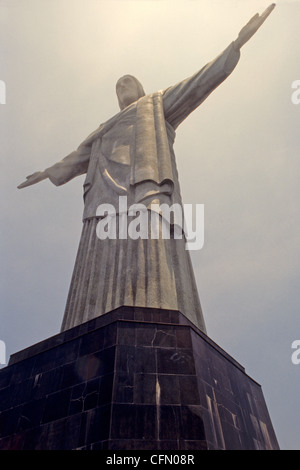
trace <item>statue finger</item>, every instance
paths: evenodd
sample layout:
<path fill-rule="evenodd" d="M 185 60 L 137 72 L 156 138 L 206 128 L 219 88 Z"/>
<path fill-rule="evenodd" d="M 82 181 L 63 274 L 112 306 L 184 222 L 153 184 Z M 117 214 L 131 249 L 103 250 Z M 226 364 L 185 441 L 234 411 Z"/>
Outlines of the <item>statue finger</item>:
<path fill-rule="evenodd" d="M 262 13 L 262 16 L 269 16 L 270 14 L 274 9 L 276 5 L 277 4 L 273 3 Z"/>
<path fill-rule="evenodd" d="M 273 4 L 272 4 L 262 13 L 260 19 L 261 17 L 262 22 L 264 22 L 274 9 L 276 5 L 275 4 L 274 2 Z"/>
<path fill-rule="evenodd" d="M 16 187 L 19 189 L 21 189 L 27 186 L 28 186 L 28 180 L 27 180 Z"/>
<path fill-rule="evenodd" d="M 255 22 L 256 22 L 259 17 L 259 14 L 257 13 L 249 20 L 248 25 L 249 25 Z"/>
<path fill-rule="evenodd" d="M 27 180 L 33 178 L 31 177 L 35 177 L 41 172 L 36 172 L 32 174 L 27 176 L 26 177 Z"/>

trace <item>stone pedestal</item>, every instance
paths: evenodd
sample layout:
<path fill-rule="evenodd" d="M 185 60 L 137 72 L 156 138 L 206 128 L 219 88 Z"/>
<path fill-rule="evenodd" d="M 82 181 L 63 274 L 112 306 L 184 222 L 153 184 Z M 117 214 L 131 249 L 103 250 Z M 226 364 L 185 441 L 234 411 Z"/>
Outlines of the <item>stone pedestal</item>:
<path fill-rule="evenodd" d="M 246 374 L 244 368 L 185 318 L 180 312 L 154 309 L 123 307 L 43 341 L 11 356 L 9 365 L 0 371 L 0 449 L 82 449 L 147 450 L 279 449 L 260 385 Z"/>

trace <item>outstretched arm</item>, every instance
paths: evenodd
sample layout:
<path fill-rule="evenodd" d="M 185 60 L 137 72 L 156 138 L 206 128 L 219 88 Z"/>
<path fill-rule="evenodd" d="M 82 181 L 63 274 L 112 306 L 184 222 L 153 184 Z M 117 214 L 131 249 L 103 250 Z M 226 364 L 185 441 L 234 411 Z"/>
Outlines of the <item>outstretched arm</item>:
<path fill-rule="evenodd" d="M 87 146 L 80 146 L 78 149 L 70 154 L 62 160 L 43 171 L 36 172 L 31 175 L 27 176 L 26 180 L 17 187 L 20 189 L 35 184 L 45 179 L 49 178 L 51 182 L 57 186 L 64 184 L 69 181 L 75 177 L 80 175 L 86 173 L 88 167 L 91 149 Z"/>
<path fill-rule="evenodd" d="M 166 120 L 176 129 L 181 122 L 192 112 L 231 74 L 238 62 L 240 57 L 240 49 L 255 33 L 274 9 L 275 5 L 271 4 L 262 15 L 255 15 L 240 32 L 237 39 L 230 44 L 216 59 L 209 63 L 194 75 L 165 90 L 163 98 L 164 104 L 164 111 Z"/>
<path fill-rule="evenodd" d="M 79 146 L 76 151 L 74 151 L 58 162 L 43 171 L 39 171 L 27 176 L 25 181 L 18 186 L 19 189 L 35 184 L 45 179 L 49 178 L 52 183 L 57 186 L 63 185 L 75 177 L 86 173 L 88 169 L 92 146 L 93 143 L 99 135 L 103 126 L 101 124 L 96 131 L 92 132 Z"/>

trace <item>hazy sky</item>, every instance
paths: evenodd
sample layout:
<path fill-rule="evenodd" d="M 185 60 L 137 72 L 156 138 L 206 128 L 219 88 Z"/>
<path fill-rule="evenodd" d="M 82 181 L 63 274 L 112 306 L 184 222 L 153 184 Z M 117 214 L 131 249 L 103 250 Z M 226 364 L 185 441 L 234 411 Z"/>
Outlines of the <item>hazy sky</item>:
<path fill-rule="evenodd" d="M 257 12 L 262 12 L 270 3 L 258 0 L 0 0 L 0 79 L 6 83 L 6 105 L 0 104 L 1 146 L 1 239 L 1 301 L 0 340 L 5 341 L 8 355 L 59 332 L 81 231 L 83 175 L 58 189 L 49 180 L 22 190 L 15 188 L 29 174 L 46 168 L 74 150 L 86 136 L 118 111 L 114 82 L 124 74 L 134 74 L 143 84 L 147 93 L 163 89 L 191 75 L 225 49 L 246 22 Z M 209 336 L 245 367 L 248 374 L 261 384 L 281 449 L 300 449 L 300 413 L 299 409 L 300 365 L 293 365 L 291 343 L 300 337 L 299 300 L 300 248 L 300 187 L 299 182 L 300 106 L 292 103 L 292 83 L 300 78 L 300 54 L 299 39 L 300 1 L 278 0 L 276 8 L 265 24 L 243 49 L 239 64 L 230 77 L 178 128 L 175 149 L 184 203 L 202 203 L 205 207 L 205 242 L 202 250 L 191 254 Z"/>

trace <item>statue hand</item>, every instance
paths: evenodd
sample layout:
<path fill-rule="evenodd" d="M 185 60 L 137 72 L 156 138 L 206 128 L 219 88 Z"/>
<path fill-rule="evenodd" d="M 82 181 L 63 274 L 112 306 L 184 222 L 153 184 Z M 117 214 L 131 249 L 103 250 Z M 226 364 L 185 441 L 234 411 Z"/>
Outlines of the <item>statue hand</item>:
<path fill-rule="evenodd" d="M 256 32 L 264 22 L 273 10 L 275 8 L 275 4 L 273 2 L 261 15 L 257 14 L 243 27 L 234 43 L 237 48 L 241 48 Z"/>
<path fill-rule="evenodd" d="M 22 189 L 23 188 L 37 183 L 47 178 L 47 175 L 45 171 L 38 171 L 33 174 L 26 177 L 26 181 L 22 183 L 18 186 L 18 189 Z"/>

